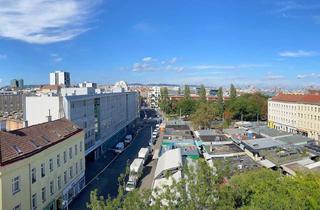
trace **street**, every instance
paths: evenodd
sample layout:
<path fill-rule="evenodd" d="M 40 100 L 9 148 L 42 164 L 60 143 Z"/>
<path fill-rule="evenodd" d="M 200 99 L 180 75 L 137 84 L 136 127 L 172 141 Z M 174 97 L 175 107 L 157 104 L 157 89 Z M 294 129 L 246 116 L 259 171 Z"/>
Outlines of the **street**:
<path fill-rule="evenodd" d="M 104 157 L 94 162 L 88 162 L 86 174 L 86 182 L 89 183 L 86 187 L 72 202 L 69 206 L 69 209 L 74 210 L 86 210 L 86 203 L 89 202 L 90 196 L 90 192 L 95 189 L 97 189 L 100 196 L 104 196 L 106 199 L 109 194 L 112 198 L 113 197 L 117 196 L 118 190 L 118 178 L 121 174 L 125 173 L 125 170 L 128 160 L 129 164 L 137 157 L 139 149 L 143 147 L 147 147 L 151 136 L 150 129 L 151 124 L 146 124 L 139 132 L 131 144 L 127 147 L 125 151 L 116 158 L 108 151 L 104 156 Z M 153 116 L 152 111 L 149 116 Z M 109 162 L 111 164 L 108 166 Z M 149 115 L 149 113 L 146 114 Z"/>

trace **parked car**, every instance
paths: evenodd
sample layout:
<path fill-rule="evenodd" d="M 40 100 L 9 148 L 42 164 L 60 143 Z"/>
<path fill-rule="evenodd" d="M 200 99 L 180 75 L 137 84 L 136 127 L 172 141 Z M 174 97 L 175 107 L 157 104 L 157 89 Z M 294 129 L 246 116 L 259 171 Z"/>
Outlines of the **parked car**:
<path fill-rule="evenodd" d="M 115 153 L 118 154 L 122 153 L 124 150 L 124 142 L 121 142 L 117 143 L 114 149 Z"/>
<path fill-rule="evenodd" d="M 132 135 L 126 135 L 124 142 L 127 144 L 130 144 L 133 138 L 132 139 Z"/>

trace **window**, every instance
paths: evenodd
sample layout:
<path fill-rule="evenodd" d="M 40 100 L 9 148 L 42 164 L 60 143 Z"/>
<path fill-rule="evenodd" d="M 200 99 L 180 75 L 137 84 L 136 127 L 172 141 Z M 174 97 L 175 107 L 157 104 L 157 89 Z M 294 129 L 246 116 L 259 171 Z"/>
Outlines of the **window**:
<path fill-rule="evenodd" d="M 83 144 L 81 140 L 80 145 L 80 152 L 82 152 L 82 148 Z"/>
<path fill-rule="evenodd" d="M 57 155 L 57 159 L 56 162 L 57 160 L 56 164 L 57 162 L 57 167 L 60 167 L 60 154 Z"/>
<path fill-rule="evenodd" d="M 19 204 L 17 205 L 12 209 L 15 210 L 21 210 L 21 204 Z"/>
<path fill-rule="evenodd" d="M 76 176 L 78 173 L 78 162 L 76 162 L 75 169 Z"/>
<path fill-rule="evenodd" d="M 53 170 L 53 159 L 49 159 L 49 169 L 51 173 Z"/>
<path fill-rule="evenodd" d="M 43 162 L 41 165 L 41 177 L 44 177 L 45 175 L 45 165 Z"/>
<path fill-rule="evenodd" d="M 13 195 L 14 195 L 20 191 L 21 190 L 20 187 L 20 176 L 18 176 L 12 179 L 12 191 Z"/>
<path fill-rule="evenodd" d="M 61 188 L 61 176 L 58 176 L 57 182 L 58 190 L 62 189 Z"/>
<path fill-rule="evenodd" d="M 69 169 L 69 174 L 71 180 L 73 177 L 73 168 L 72 165 Z"/>
<path fill-rule="evenodd" d="M 33 168 L 31 173 L 32 183 L 35 183 L 36 181 L 36 168 Z"/>
<path fill-rule="evenodd" d="M 32 210 L 38 209 L 37 208 L 37 197 L 36 193 L 32 195 Z"/>
<path fill-rule="evenodd" d="M 67 161 L 67 155 L 65 150 L 63 154 L 64 154 L 64 158 L 63 156 L 64 160 L 64 163 L 68 162 Z"/>
<path fill-rule="evenodd" d="M 54 181 L 50 181 L 50 194 L 53 195 L 54 193 Z"/>
<path fill-rule="evenodd" d="M 67 171 L 64 171 L 64 184 L 67 184 Z"/>
<path fill-rule="evenodd" d="M 83 168 L 83 162 L 81 158 L 80 160 L 80 169 L 82 172 Z"/>
<path fill-rule="evenodd" d="M 46 189 L 44 186 L 42 189 L 42 202 L 44 203 L 46 200 Z"/>
<path fill-rule="evenodd" d="M 79 145 L 75 145 L 75 156 L 77 156 L 78 151 L 78 147 L 77 146 Z"/>
<path fill-rule="evenodd" d="M 72 159 L 72 147 L 70 147 L 69 150 L 69 158 Z"/>

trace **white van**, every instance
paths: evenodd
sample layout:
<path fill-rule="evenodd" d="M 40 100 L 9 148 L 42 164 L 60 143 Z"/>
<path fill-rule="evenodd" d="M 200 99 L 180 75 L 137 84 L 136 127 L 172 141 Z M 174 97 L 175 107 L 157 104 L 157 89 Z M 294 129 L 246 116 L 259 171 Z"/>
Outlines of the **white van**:
<path fill-rule="evenodd" d="M 145 164 L 147 159 L 148 159 L 150 153 L 149 148 L 141 148 L 138 153 L 138 158 L 143 159 L 143 164 Z"/>

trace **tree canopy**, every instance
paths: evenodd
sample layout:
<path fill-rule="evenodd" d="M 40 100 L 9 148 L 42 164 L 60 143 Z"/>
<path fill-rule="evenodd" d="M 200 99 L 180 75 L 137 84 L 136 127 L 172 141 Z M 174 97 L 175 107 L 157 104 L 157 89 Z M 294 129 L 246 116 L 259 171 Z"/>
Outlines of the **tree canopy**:
<path fill-rule="evenodd" d="M 183 178 L 177 182 L 173 180 L 173 184 L 169 186 L 164 186 L 154 194 L 149 190 L 135 190 L 125 194 L 123 190 L 124 186 L 120 184 L 118 196 L 115 199 L 99 197 L 97 191 L 91 191 L 90 202 L 86 205 L 92 210 L 131 209 L 181 209 L 185 210 L 192 209 L 198 209 L 202 210 L 213 209 L 225 210 L 234 209 L 288 210 L 295 209 L 320 209 L 320 178 L 319 174 L 300 174 L 294 177 L 284 176 L 278 171 L 274 171 L 266 169 L 258 169 L 234 174 L 228 181 L 225 181 L 225 174 L 221 174 L 215 175 L 212 169 L 203 160 L 199 160 L 196 168 L 185 166 L 183 170 L 184 174 Z"/>
<path fill-rule="evenodd" d="M 230 87 L 230 100 L 234 100 L 237 96 L 236 88 L 235 88 L 233 84 L 231 84 Z"/>
<path fill-rule="evenodd" d="M 185 85 L 184 88 L 184 98 L 186 99 L 190 99 L 190 95 L 191 93 L 189 85 Z"/>
<path fill-rule="evenodd" d="M 204 85 L 201 85 L 199 90 L 198 93 L 200 97 L 201 102 L 202 101 L 206 101 L 207 100 L 206 95 L 206 90 Z"/>

